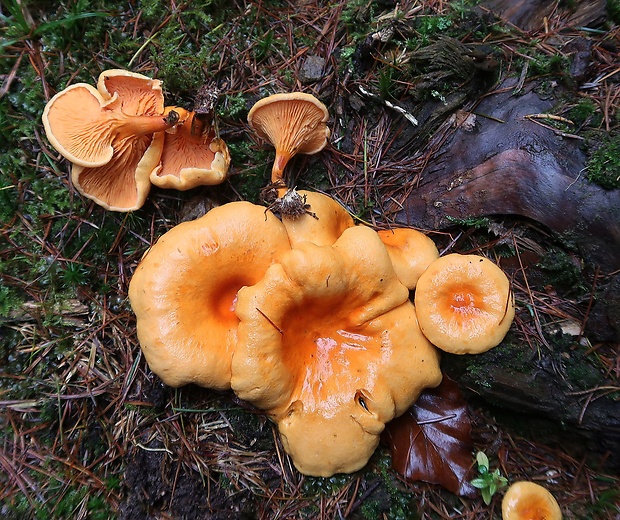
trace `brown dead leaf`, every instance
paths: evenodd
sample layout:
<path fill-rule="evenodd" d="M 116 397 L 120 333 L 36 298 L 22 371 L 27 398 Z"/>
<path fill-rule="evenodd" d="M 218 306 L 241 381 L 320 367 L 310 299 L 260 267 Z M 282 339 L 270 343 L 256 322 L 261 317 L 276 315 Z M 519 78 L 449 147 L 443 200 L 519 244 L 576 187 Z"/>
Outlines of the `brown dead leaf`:
<path fill-rule="evenodd" d="M 393 468 L 408 480 L 413 481 L 419 480 L 439 485 L 460 496 L 476 496 L 476 491 L 469 482 L 468 475 L 474 461 L 471 434 L 471 424 L 465 401 L 456 383 L 444 375 L 443 381 L 437 388 L 424 391 L 415 404 L 402 416 L 388 423 L 382 440 L 390 447 Z"/>

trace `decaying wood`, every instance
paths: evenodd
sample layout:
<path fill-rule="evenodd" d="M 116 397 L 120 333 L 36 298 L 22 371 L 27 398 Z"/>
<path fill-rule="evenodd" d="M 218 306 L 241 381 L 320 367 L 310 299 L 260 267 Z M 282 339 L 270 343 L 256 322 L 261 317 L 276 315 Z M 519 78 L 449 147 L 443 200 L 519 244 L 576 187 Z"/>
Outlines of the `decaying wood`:
<path fill-rule="evenodd" d="M 453 220 L 486 215 L 519 215 L 540 222 L 578 248 L 585 259 L 609 273 L 620 269 L 620 190 L 607 191 L 588 182 L 585 175 L 586 159 L 578 139 L 564 136 L 547 125 L 541 125 L 529 116 L 550 113 L 553 109 L 553 99 L 544 99 L 531 89 L 520 96 L 513 92 L 514 83 L 506 83 L 497 94 L 486 97 L 475 109 L 475 125 L 458 127 L 426 168 L 422 182 L 407 201 L 399 220 L 409 224 L 431 229 L 444 228 L 452 224 Z"/>
<path fill-rule="evenodd" d="M 574 6 L 567 6 L 557 0 L 552 1 L 542 0 L 489 0 L 480 4 L 481 8 L 491 12 L 503 20 L 510 23 L 526 32 L 544 30 L 550 16 L 561 8 L 568 25 L 577 27 L 586 26 L 596 26 L 604 21 L 606 17 L 606 0 L 592 0 L 576 2 Z"/>

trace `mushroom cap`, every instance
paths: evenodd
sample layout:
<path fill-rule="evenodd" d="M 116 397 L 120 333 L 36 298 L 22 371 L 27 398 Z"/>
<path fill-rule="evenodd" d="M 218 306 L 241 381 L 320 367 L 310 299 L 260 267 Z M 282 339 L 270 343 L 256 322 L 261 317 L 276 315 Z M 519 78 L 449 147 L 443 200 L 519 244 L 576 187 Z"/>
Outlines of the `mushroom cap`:
<path fill-rule="evenodd" d="M 233 356 L 232 387 L 239 397 L 266 411 L 280 428 L 284 446 L 298 469 L 304 474 L 326 476 L 339 472 L 352 472 L 365 465 L 373 452 L 386 422 L 403 413 L 417 398 L 424 388 L 438 385 L 441 379 L 437 351 L 421 333 L 406 287 L 398 281 L 384 246 L 374 231 L 364 226 L 346 228 L 333 246 L 320 246 L 308 241 L 300 243 L 267 270 L 262 280 L 239 291 L 236 312 L 240 320 L 238 342 Z"/>
<path fill-rule="evenodd" d="M 114 142 L 115 152 L 111 159 L 104 165 L 96 167 L 85 167 L 74 164 L 71 171 L 72 182 L 76 189 L 85 197 L 94 201 L 99 205 L 110 211 L 133 211 L 142 207 L 151 189 L 150 175 L 159 163 L 164 143 L 164 135 L 162 131 L 151 136 L 137 136 L 132 139 Z"/>
<path fill-rule="evenodd" d="M 355 226 L 351 216 L 343 206 L 329 196 L 316 192 L 301 190 L 297 192 L 304 199 L 310 213 L 306 213 L 295 219 L 287 218 L 283 213 L 282 221 L 287 231 L 291 244 L 294 248 L 299 242 L 310 241 L 319 246 L 332 245 L 341 235 L 345 229 Z"/>
<path fill-rule="evenodd" d="M 54 95 L 46 105 L 42 117 L 42 121 L 49 141 L 61 155 L 76 165 L 94 167 L 103 165 L 110 161 L 114 152 L 112 145 L 115 127 L 114 122 L 119 118 L 114 108 L 119 107 L 118 97 L 105 98 L 92 86 L 82 83 L 77 83 Z M 97 139 L 93 139 L 94 134 L 100 135 Z"/>
<path fill-rule="evenodd" d="M 454 253 L 441 257 L 430 264 L 418 280 L 415 293 L 415 303 L 418 319 L 423 333 L 433 344 L 444 351 L 456 354 L 471 354 L 484 352 L 500 343 L 508 331 L 513 320 L 515 311 L 513 297 L 509 281 L 503 271 L 495 264 L 486 258 L 475 255 L 463 255 Z"/>
<path fill-rule="evenodd" d="M 150 78 L 141 74 L 121 69 L 109 69 L 101 73 L 98 78 L 97 89 L 105 99 L 119 98 L 120 104 L 120 110 L 127 115 L 161 115 L 164 111 L 164 98 L 160 80 Z"/>
<path fill-rule="evenodd" d="M 532 482 L 520 481 L 512 484 L 508 489 L 502 501 L 502 520 L 562 520 L 562 514 L 559 506 L 556 500 L 550 492 L 542 486 Z"/>
<path fill-rule="evenodd" d="M 163 235 L 146 254 L 134 274 L 129 287 L 129 298 L 137 319 L 138 338 L 149 367 L 168 385 L 176 387 L 189 383 L 216 389 L 230 389 L 230 370 L 232 351 L 236 342 L 238 320 L 234 312 L 237 291 L 243 286 L 253 284 L 262 278 L 268 267 L 290 248 L 285 229 L 276 217 L 259 206 L 246 202 L 234 202 L 215 208 L 197 220 L 179 224 Z"/>
<path fill-rule="evenodd" d="M 417 399 L 424 388 L 437 386 L 441 381 L 438 352 L 420 332 L 413 305 L 408 301 L 368 324 L 361 337 L 351 337 L 347 345 L 333 357 L 333 367 L 317 367 L 316 374 L 306 373 L 304 384 L 315 385 L 314 393 L 320 393 L 321 377 L 334 378 L 333 387 L 316 396 L 317 400 L 323 398 L 323 402 L 315 403 L 310 397 L 310 406 L 303 405 L 312 394 L 310 389 L 300 392 L 299 398 L 291 403 L 278 424 L 284 448 L 291 457 L 297 469 L 303 474 L 327 477 L 337 473 L 349 473 L 359 470 L 365 465 L 376 448 L 386 423 L 404 413 Z M 384 331 L 383 344 L 363 341 L 374 334 L 376 340 Z M 328 356 L 329 344 L 317 348 L 318 355 Z M 366 355 L 354 351 L 365 348 L 369 349 Z M 322 359 L 319 364 L 329 364 L 328 359 Z M 341 370 L 345 373 L 344 377 L 336 376 Z"/>
<path fill-rule="evenodd" d="M 274 162 L 274 174 L 278 177 L 283 171 L 288 160 L 297 153 L 308 154 L 313 154 L 322 150 L 326 145 L 330 136 L 330 131 L 326 124 L 329 114 L 324 104 L 310 94 L 298 92 L 276 94 L 269 96 L 258 101 L 250 110 L 247 117 L 249 125 L 259 136 L 272 144 L 276 149 L 276 158 Z M 272 176 L 272 182 L 278 180 Z"/>
<path fill-rule="evenodd" d="M 379 236 L 386 247 L 399 280 L 411 290 L 415 289 L 418 280 L 420 276 L 432 262 L 439 258 L 439 253 L 435 244 L 427 235 L 414 229 L 406 228 L 378 230 Z"/>
<path fill-rule="evenodd" d="M 227 145 L 223 140 L 216 136 L 214 128 L 204 123 L 191 112 L 175 107 L 167 107 L 166 113 L 172 109 L 182 114 L 182 123 L 165 132 L 163 151 L 159 166 L 151 173 L 151 182 L 155 185 L 162 188 L 171 188 L 183 191 L 202 185 L 216 185 L 221 183 L 226 179 L 231 159 Z"/>
<path fill-rule="evenodd" d="M 98 81 L 98 90 L 86 84 L 75 84 L 58 93 L 47 103 L 42 117 L 47 136 L 53 146 L 72 163 L 72 181 L 79 192 L 109 210 L 124 211 L 135 210 L 142 206 L 150 189 L 150 173 L 158 165 L 163 145 L 163 136 L 157 136 L 173 124 L 163 114 L 164 103 L 161 82 L 141 75 L 117 69 L 102 72 Z"/>

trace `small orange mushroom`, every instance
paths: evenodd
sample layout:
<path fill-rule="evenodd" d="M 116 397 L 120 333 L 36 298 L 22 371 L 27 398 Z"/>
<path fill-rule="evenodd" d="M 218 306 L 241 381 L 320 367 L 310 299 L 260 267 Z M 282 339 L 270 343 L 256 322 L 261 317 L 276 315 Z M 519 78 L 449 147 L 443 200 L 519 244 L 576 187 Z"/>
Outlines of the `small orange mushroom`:
<path fill-rule="evenodd" d="M 162 188 L 172 188 L 183 191 L 202 185 L 214 185 L 222 183 L 227 176 L 231 158 L 228 148 L 224 141 L 216 136 L 214 128 L 206 121 L 197 116 L 195 112 L 176 107 L 167 107 L 165 113 L 175 112 L 179 114 L 179 123 L 165 132 L 163 149 L 159 166 L 151 174 L 150 179 L 153 184 Z"/>
<path fill-rule="evenodd" d="M 151 369 L 168 385 L 176 387 L 190 383 L 221 390 L 230 388 L 230 370 L 232 352 L 236 343 L 238 319 L 234 311 L 238 291 L 242 286 L 254 284 L 260 280 L 269 266 L 290 249 L 286 231 L 279 220 L 261 207 L 247 202 L 234 202 L 213 209 L 199 219 L 179 224 L 163 235 L 144 257 L 133 275 L 129 288 L 129 299 L 137 319 L 138 338 L 145 357 Z"/>
<path fill-rule="evenodd" d="M 385 248 L 375 232 L 366 226 L 346 228 L 332 246 L 319 246 L 309 241 L 300 242 L 267 270 L 260 282 L 239 290 L 236 313 L 239 318 L 238 342 L 233 355 L 231 386 L 238 396 L 262 409 L 277 423 L 284 446 L 299 471 L 307 475 L 328 476 L 338 472 L 353 472 L 365 465 L 375 449 L 386 422 L 403 413 L 417 398 L 424 388 L 437 385 L 441 380 L 438 352 L 421 333 L 407 288 L 398 281 Z"/>
<path fill-rule="evenodd" d="M 514 303 L 509 281 L 501 269 L 488 259 L 475 255 L 450 254 L 433 261 L 417 280 L 415 296 L 416 311 L 421 328 L 426 337 L 440 349 L 454 354 L 481 353 L 499 344 L 507 333 L 514 318 Z"/>
<path fill-rule="evenodd" d="M 83 83 L 73 85 L 55 95 L 46 105 L 42 118 L 47 137 L 53 146 L 72 163 L 72 180 L 78 192 L 109 210 L 130 211 L 142 206 L 150 189 L 149 175 L 159 162 L 163 143 L 163 131 L 173 126 L 177 121 L 175 114 L 163 116 L 164 102 L 160 82 L 135 73 L 115 69 L 103 72 L 99 77 L 98 89 Z"/>
<path fill-rule="evenodd" d="M 326 145 L 330 135 L 330 131 L 326 124 L 329 117 L 327 109 L 323 103 L 310 94 L 298 92 L 275 94 L 258 101 L 250 110 L 247 117 L 249 124 L 260 137 L 266 140 L 276 148 L 276 155 L 272 169 L 271 183 L 275 185 L 283 184 L 283 175 L 284 169 L 289 160 L 297 153 L 308 154 L 314 154 L 322 150 Z"/>
<path fill-rule="evenodd" d="M 502 501 L 502 520 L 562 520 L 562 514 L 559 506 L 555 498 L 546 488 L 533 482 L 519 481 L 511 485 L 507 491 Z"/>
<path fill-rule="evenodd" d="M 398 277 L 401 282 L 411 290 L 415 288 L 420 276 L 432 262 L 439 258 L 439 253 L 434 243 L 428 236 L 421 232 L 410 228 L 397 228 L 377 231 L 387 249 Z"/>
<path fill-rule="evenodd" d="M 303 241 L 310 241 L 317 245 L 332 245 L 341 235 L 344 230 L 355 225 L 353 219 L 346 209 L 334 199 L 326 195 L 310 191 L 301 190 L 296 192 L 302 199 L 307 211 L 295 218 L 291 218 L 283 211 L 282 216 L 282 221 L 287 231 L 292 247 Z"/>

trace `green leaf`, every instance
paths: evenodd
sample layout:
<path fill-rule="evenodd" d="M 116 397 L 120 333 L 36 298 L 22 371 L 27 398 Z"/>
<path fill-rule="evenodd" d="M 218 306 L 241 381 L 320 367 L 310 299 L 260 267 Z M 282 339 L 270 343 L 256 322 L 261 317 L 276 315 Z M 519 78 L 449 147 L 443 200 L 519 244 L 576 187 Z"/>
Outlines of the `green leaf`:
<path fill-rule="evenodd" d="M 472 480 L 471 479 L 470 484 L 474 487 L 480 489 L 487 488 L 488 486 L 488 480 L 484 478 L 477 478 Z"/>
<path fill-rule="evenodd" d="M 62 26 L 70 24 L 78 20 L 95 17 L 106 18 L 110 16 L 108 13 L 102 12 L 89 12 L 87 13 L 82 13 L 68 16 L 61 19 L 49 22 L 43 23 L 36 28 L 33 34 L 38 35 L 55 28 L 59 26 Z"/>
<path fill-rule="evenodd" d="M 484 467 L 484 472 L 488 471 L 489 466 L 489 462 L 488 458 L 484 452 L 478 451 L 476 455 L 476 458 L 479 469 L 482 473 L 482 471 Z"/>

